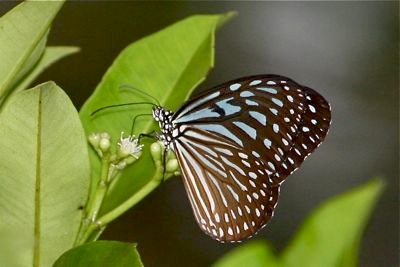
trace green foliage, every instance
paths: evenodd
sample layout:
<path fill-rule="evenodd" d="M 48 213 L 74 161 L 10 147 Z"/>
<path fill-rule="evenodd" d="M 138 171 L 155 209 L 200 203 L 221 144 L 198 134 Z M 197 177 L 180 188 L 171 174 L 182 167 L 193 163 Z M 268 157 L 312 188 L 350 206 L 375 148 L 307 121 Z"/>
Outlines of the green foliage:
<path fill-rule="evenodd" d="M 207 15 L 190 17 L 136 42 L 127 47 L 116 59 L 105 75 L 93 94 L 81 109 L 80 114 L 87 133 L 106 131 L 111 134 L 114 140 L 118 139 L 122 131 L 129 134 L 133 119 L 137 114 L 151 113 L 151 105 L 139 105 L 100 112 L 93 116 L 89 115 L 94 111 L 99 108 L 115 104 L 133 102 L 152 101 L 148 97 L 133 89 L 121 88 L 122 85 L 129 85 L 140 89 L 153 96 L 160 101 L 162 105 L 175 110 L 190 94 L 197 85 L 202 81 L 214 62 L 214 36 L 217 26 L 232 16 L 231 13 L 226 15 Z M 105 200 L 101 215 L 116 208 L 142 188 L 145 184 L 150 182 L 155 173 L 155 169 L 149 151 L 149 143 L 145 143 L 146 147 L 138 163 L 124 171 L 122 175 Z M 135 133 L 149 133 L 157 127 L 152 119 L 142 117 L 135 125 Z M 100 162 L 93 150 L 90 156 L 93 171 L 91 196 L 92 198 L 99 179 Z"/>
<path fill-rule="evenodd" d="M 237 266 L 241 265 L 233 265 L 234 262 L 256 262 L 252 265 L 245 266 L 280 266 L 285 267 L 300 266 L 317 267 L 321 266 L 328 267 L 353 267 L 357 266 L 357 251 L 365 228 L 370 215 L 374 207 L 383 188 L 383 183 L 381 179 L 374 179 L 366 184 L 343 194 L 334 197 L 324 203 L 311 214 L 306 220 L 290 244 L 279 257 L 275 255 L 270 246 L 267 246 L 262 243 L 250 242 L 240 247 L 219 260 L 214 267 Z"/>
<path fill-rule="evenodd" d="M 36 63 L 35 67 L 28 73 L 13 91 L 15 92 L 23 90 L 27 88 L 35 79 L 42 72 L 47 68 L 57 61 L 65 57 L 73 54 L 79 51 L 79 47 L 65 46 L 53 46 L 49 47 L 46 47 L 43 53 L 40 58 Z"/>
<path fill-rule="evenodd" d="M 54 267 L 85 267 L 89 266 L 104 267 L 114 266 L 123 267 L 143 267 L 140 257 L 136 249 L 136 244 L 127 243 L 112 241 L 95 241 L 97 242 L 92 242 L 76 247 L 65 253 L 55 262 Z"/>
<path fill-rule="evenodd" d="M 32 89 L 14 94 L 6 104 L 0 116 L 0 145 L 1 149 L 0 158 L 0 266 L 24 266 L 34 264 L 34 266 L 49 266 L 64 251 L 72 246 L 79 227 L 82 214 L 80 207 L 84 205 L 88 190 L 89 166 L 86 141 L 77 111 L 65 93 L 52 82 L 48 82 Z"/>
<path fill-rule="evenodd" d="M 75 266 L 143 266 L 135 245 L 111 241 L 85 242 L 97 239 L 107 224 L 144 198 L 159 185 L 165 171 L 167 178 L 178 173 L 178 164 L 173 154 L 168 155 L 166 170 L 162 162 L 163 144 L 144 142 L 145 148 L 142 152 L 137 140 L 124 136 L 127 147 L 116 149 L 116 142 L 123 131 L 129 134 L 133 119 L 137 114 L 151 113 L 151 105 L 134 105 L 105 110 L 90 116 L 93 111 L 106 106 L 131 102 L 153 101 L 147 94 L 156 98 L 165 107 L 176 110 L 204 78 L 214 63 L 215 32 L 218 27 L 231 18 L 233 14 L 192 16 L 130 45 L 118 56 L 78 115 L 71 102 L 62 90 L 54 82 L 47 82 L 29 90 L 25 90 L 43 70 L 61 58 L 79 51 L 74 47 L 46 47 L 47 36 L 52 21 L 62 5 L 62 1 L 41 2 L 29 1 L 20 4 L 0 19 L 0 246 L 0 266 L 51 266 L 58 257 L 54 267 Z M 353 191 L 334 198 L 321 206 L 308 218 L 291 243 L 281 255 L 277 255 L 268 243 L 253 240 L 231 252 L 215 263 L 215 267 L 234 266 L 269 266 L 276 267 L 307 266 L 350 267 L 356 265 L 358 248 L 366 223 L 382 187 L 382 182 L 377 179 Z M 135 124 L 134 134 L 147 133 L 158 128 L 152 119 L 142 117 Z M 93 147 L 88 154 L 84 128 Z"/>
<path fill-rule="evenodd" d="M 31 71 L 41 56 L 44 50 L 50 25 L 55 16 L 62 5 L 64 1 L 46 2 L 38 2 L 31 1 L 22 3 L 0 18 L 0 42 L 1 46 L 0 53 L 0 105 L 27 73 Z"/>
<path fill-rule="evenodd" d="M 268 243 L 260 240 L 255 241 L 251 241 L 231 251 L 223 257 L 218 260 L 213 266 L 216 267 L 244 267 L 242 266 L 251 267 L 279 267 L 277 257 L 274 251 L 272 246 Z"/>
<path fill-rule="evenodd" d="M 369 217 L 383 188 L 383 182 L 379 179 L 375 179 L 364 185 L 351 191 L 335 197 L 323 204 L 308 218 L 282 256 L 285 266 L 328 266 L 336 266 L 345 267 L 356 266 L 356 261 L 348 256 L 357 257 L 356 253 L 349 255 L 345 252 L 350 250 L 353 251 L 356 245 L 357 248 Z"/>

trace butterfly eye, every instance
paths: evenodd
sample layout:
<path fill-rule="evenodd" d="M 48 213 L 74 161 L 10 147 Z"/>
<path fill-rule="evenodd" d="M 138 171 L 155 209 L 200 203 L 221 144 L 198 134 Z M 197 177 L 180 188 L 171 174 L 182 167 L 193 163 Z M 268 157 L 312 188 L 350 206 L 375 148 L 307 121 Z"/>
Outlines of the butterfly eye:
<path fill-rule="evenodd" d="M 160 108 L 158 107 L 154 107 L 152 111 L 153 115 L 153 118 L 157 121 L 159 121 L 160 113 Z"/>

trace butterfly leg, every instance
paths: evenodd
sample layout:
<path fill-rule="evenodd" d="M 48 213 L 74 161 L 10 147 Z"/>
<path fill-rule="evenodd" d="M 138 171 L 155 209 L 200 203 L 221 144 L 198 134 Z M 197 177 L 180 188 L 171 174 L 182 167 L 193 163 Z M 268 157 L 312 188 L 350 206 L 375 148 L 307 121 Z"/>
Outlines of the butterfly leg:
<path fill-rule="evenodd" d="M 165 147 L 163 153 L 163 170 L 162 181 L 164 182 L 166 179 L 165 175 L 166 173 L 167 155 L 168 157 L 168 149 L 169 148 Z"/>
<path fill-rule="evenodd" d="M 140 143 L 141 139 L 144 137 L 151 138 L 155 139 L 157 136 L 156 137 L 156 133 L 157 132 L 153 131 L 149 133 L 148 134 L 144 133 L 139 134 L 138 139 L 138 143 Z"/>

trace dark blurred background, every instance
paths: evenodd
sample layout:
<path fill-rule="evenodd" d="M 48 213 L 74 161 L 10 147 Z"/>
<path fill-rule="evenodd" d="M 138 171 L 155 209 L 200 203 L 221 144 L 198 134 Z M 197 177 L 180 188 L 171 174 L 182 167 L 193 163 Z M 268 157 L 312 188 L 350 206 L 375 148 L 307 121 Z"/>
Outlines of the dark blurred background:
<path fill-rule="evenodd" d="M 320 92 L 331 103 L 333 115 L 332 127 L 326 141 L 283 186 L 280 200 L 274 219 L 255 239 L 269 239 L 280 251 L 285 247 L 304 218 L 321 202 L 330 197 L 363 183 L 378 175 L 386 178 L 387 186 L 367 228 L 361 249 L 360 266 L 398 266 L 399 158 L 399 6 L 397 2 L 174 2 L 70 2 L 65 5 L 56 19 L 49 37 L 49 45 L 68 45 L 81 47 L 82 51 L 57 63 L 40 76 L 36 83 L 53 80 L 65 90 L 78 108 L 84 103 L 116 56 L 128 44 L 192 14 L 224 12 L 234 10 L 238 11 L 239 15 L 222 28 L 217 35 L 215 67 L 200 88 L 205 89 L 231 79 L 253 74 L 270 73 L 285 75 Z M 204 235 L 196 225 L 180 177 L 168 181 L 109 227 L 101 238 L 133 242 L 137 242 L 145 266 L 207 266 L 236 245 L 220 244 Z M 0 2 L 0 15 L 14 6 L 16 2 Z"/>

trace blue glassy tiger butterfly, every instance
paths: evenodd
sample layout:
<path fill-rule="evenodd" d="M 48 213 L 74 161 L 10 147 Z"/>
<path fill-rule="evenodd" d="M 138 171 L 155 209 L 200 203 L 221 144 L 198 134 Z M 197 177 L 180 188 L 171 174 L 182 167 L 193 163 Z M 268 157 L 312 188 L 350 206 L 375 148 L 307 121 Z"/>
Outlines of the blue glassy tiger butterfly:
<path fill-rule="evenodd" d="M 213 88 L 186 102 L 176 113 L 159 106 L 154 107 L 152 115 L 159 124 L 161 131 L 155 136 L 165 144 L 166 149 L 174 151 L 181 168 L 183 181 L 196 220 L 201 229 L 212 238 L 222 242 L 231 242 L 240 241 L 251 236 L 266 225 L 273 215 L 279 195 L 280 184 L 301 165 L 305 158 L 319 146 L 327 134 L 331 118 L 330 107 L 327 101 L 313 89 L 300 85 L 286 77 L 275 75 L 257 75 L 230 81 Z"/>

